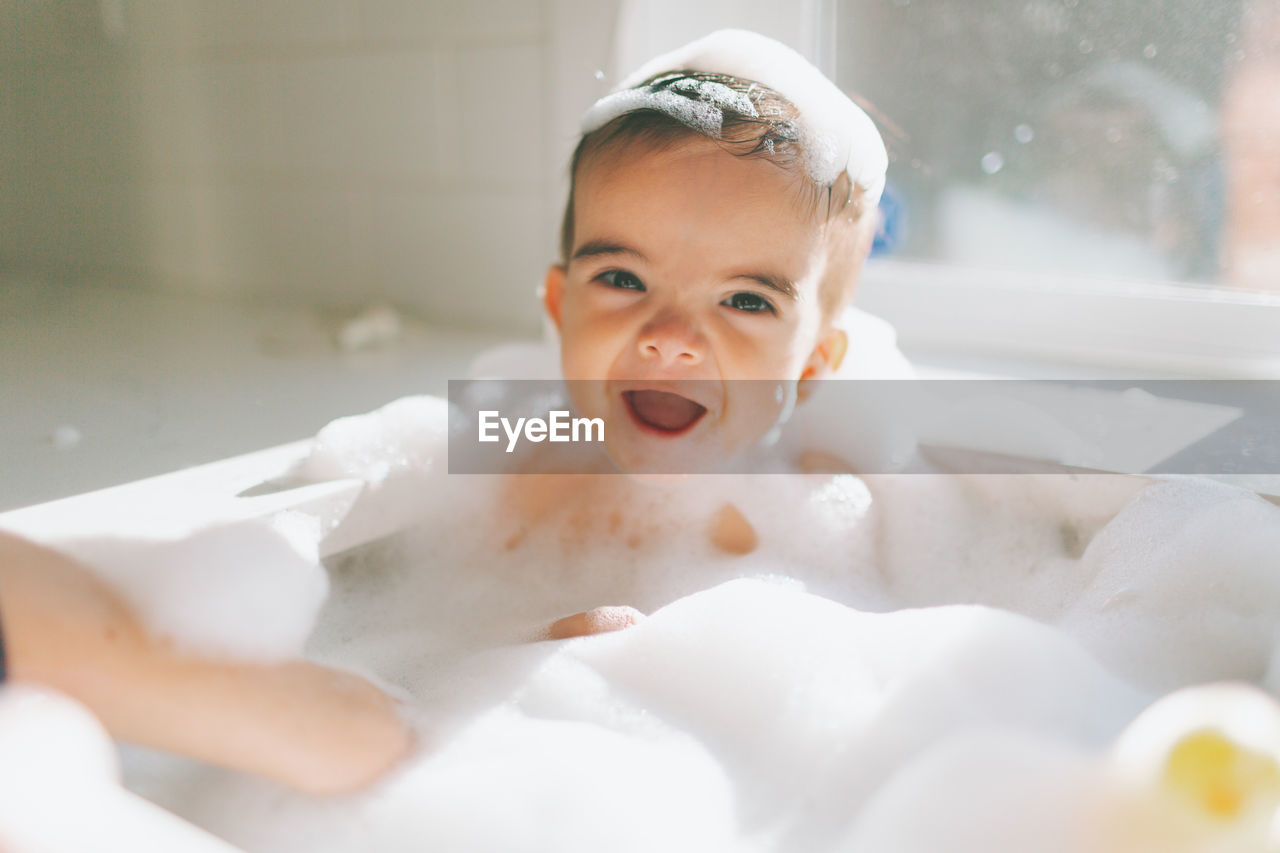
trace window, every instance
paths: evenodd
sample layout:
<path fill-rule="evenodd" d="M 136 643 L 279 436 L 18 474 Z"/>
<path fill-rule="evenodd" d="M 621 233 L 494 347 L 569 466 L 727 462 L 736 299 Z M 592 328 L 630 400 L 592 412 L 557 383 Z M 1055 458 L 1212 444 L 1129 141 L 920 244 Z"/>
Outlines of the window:
<path fill-rule="evenodd" d="M 1058 366 L 1049 375 L 1280 377 L 1280 96 L 1280 2 L 1276 0 L 1016 0 L 836 0 L 835 64 L 839 85 L 865 99 L 890 146 L 889 199 L 900 207 L 888 223 L 893 252 L 867 269 L 858 302 L 892 321 L 913 358 L 945 362 L 975 358 L 977 369 L 1037 375 L 1018 366 L 1037 360 Z"/>
<path fill-rule="evenodd" d="M 991 0 L 978 4 L 963 0 L 840 0 L 838 55 L 839 82 L 873 104 L 892 151 L 891 187 L 901 208 L 897 237 L 903 258 L 1035 271 L 1208 284 L 1280 292 L 1280 23 L 1280 4 L 1273 0 L 1109 0 Z"/>

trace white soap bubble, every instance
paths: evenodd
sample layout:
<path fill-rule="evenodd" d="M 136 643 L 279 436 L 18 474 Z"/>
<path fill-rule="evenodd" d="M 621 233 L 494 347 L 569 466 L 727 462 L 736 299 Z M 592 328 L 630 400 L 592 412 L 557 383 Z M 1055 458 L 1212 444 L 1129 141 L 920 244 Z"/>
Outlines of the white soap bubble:
<path fill-rule="evenodd" d="M 272 661 L 299 656 L 329 589 L 317 555 L 318 527 L 308 518 L 286 514 L 271 519 L 185 518 L 181 509 L 155 507 L 143 518 L 121 512 L 120 518 L 97 520 L 102 530 L 53 543 L 114 586 L 152 633 L 192 652 L 219 657 Z"/>
<path fill-rule="evenodd" d="M 1017 141 L 1022 144 L 1026 144 L 1030 142 L 1034 139 L 1034 129 L 1029 125 L 1024 123 L 1016 126 L 1014 130 L 1014 136 Z"/>
<path fill-rule="evenodd" d="M 81 432 L 74 426 L 68 424 L 64 424 L 56 427 L 50 435 L 50 440 L 54 447 L 60 450 L 69 450 L 75 448 L 81 443 L 83 437 Z"/>
<path fill-rule="evenodd" d="M 1004 167 L 1004 156 L 995 150 L 984 155 L 981 159 L 981 167 L 984 172 L 989 175 L 993 175 L 999 172 Z"/>
<path fill-rule="evenodd" d="M 346 352 L 351 352 L 388 346 L 397 342 L 403 334 L 403 322 L 398 312 L 388 304 L 376 303 L 344 322 L 337 331 L 336 340 L 339 349 Z"/>

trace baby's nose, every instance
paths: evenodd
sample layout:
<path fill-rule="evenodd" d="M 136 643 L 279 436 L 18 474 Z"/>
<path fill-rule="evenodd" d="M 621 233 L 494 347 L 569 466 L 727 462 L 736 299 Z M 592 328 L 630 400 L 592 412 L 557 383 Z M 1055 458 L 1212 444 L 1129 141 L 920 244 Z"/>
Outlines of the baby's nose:
<path fill-rule="evenodd" d="M 696 365 L 702 362 L 706 347 L 705 339 L 696 326 L 686 318 L 670 313 L 655 318 L 643 328 L 638 340 L 641 359 L 656 360 L 663 367 Z"/>

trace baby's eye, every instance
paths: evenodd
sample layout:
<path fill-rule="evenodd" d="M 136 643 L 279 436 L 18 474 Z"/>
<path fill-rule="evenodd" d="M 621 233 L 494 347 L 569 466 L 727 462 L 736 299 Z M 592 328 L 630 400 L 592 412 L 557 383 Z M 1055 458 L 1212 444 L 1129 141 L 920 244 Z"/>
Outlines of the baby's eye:
<path fill-rule="evenodd" d="M 776 313 L 774 306 L 765 298 L 751 292 L 737 292 L 720 304 L 749 313 Z"/>
<path fill-rule="evenodd" d="M 636 276 L 628 272 L 620 270 L 609 270 L 597 276 L 598 280 L 611 287 L 628 290 L 645 291 L 645 286 Z"/>

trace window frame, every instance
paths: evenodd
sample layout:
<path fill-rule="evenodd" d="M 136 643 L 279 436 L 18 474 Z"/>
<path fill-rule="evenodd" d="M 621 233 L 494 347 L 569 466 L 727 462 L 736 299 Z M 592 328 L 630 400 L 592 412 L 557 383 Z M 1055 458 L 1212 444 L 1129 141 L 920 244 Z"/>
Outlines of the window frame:
<path fill-rule="evenodd" d="M 1073 276 L 1029 271 L 971 268 L 954 265 L 883 258 L 868 261 L 854 303 L 890 322 L 898 331 L 899 343 L 913 359 L 928 363 L 982 359 L 1008 368 L 1009 375 L 1022 375 L 1020 363 L 1028 361 L 1136 377 L 1280 379 L 1280 293 L 1114 278 Z"/>

